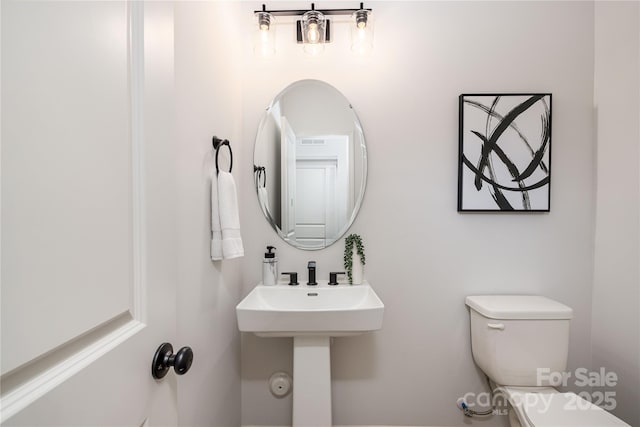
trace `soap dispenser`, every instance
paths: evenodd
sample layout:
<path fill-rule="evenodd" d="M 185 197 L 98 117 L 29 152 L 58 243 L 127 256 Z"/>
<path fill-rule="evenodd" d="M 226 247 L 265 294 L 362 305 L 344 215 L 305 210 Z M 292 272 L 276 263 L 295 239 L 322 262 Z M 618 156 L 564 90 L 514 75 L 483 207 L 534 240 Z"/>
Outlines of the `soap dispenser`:
<path fill-rule="evenodd" d="M 278 275 L 277 258 L 273 252 L 276 248 L 272 246 L 267 246 L 267 252 L 264 254 L 262 276 L 264 285 L 276 285 L 278 279 Z"/>

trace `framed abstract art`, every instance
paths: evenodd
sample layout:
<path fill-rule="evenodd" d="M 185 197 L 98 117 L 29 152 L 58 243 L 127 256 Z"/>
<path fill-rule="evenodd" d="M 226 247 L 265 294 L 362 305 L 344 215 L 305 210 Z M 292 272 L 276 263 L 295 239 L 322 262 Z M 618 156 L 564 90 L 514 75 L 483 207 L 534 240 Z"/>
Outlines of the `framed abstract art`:
<path fill-rule="evenodd" d="M 458 212 L 482 212 L 550 212 L 551 156 L 551 108 L 552 94 L 538 94 L 464 94 L 459 96 L 459 135 Z"/>

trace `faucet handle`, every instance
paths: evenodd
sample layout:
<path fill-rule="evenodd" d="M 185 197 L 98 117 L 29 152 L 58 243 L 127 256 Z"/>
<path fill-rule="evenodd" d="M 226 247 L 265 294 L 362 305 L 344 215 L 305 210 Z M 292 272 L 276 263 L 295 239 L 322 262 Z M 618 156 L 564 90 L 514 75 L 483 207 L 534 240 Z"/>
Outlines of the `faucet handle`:
<path fill-rule="evenodd" d="M 290 286 L 294 286 L 299 285 L 298 278 L 298 273 L 296 272 L 284 272 L 281 274 L 285 275 L 289 275 L 289 281 L 288 285 Z"/>
<path fill-rule="evenodd" d="M 308 268 L 312 269 L 311 268 L 315 269 L 316 267 L 316 261 L 309 261 L 308 264 Z"/>
<path fill-rule="evenodd" d="M 330 277 L 328 285 L 332 285 L 333 286 L 338 285 L 337 276 L 338 275 L 342 275 L 346 273 L 344 272 L 330 272 Z"/>

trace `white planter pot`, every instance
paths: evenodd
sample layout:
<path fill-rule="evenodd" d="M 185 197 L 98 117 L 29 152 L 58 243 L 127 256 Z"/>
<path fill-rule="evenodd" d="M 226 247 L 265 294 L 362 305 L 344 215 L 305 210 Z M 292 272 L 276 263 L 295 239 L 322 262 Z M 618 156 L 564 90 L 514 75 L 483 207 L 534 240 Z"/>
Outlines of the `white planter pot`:
<path fill-rule="evenodd" d="M 355 246 L 352 251 L 352 284 L 356 285 L 362 283 L 363 281 L 364 266 L 363 266 L 360 255 L 357 252 Z"/>

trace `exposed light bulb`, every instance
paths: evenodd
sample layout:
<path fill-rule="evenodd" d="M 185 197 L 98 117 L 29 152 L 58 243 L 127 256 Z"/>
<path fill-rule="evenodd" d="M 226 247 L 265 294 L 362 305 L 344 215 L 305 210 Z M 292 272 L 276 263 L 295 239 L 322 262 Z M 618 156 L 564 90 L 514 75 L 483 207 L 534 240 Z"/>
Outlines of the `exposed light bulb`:
<path fill-rule="evenodd" d="M 311 43 L 318 43 L 320 36 L 318 28 L 318 24 L 314 22 L 310 22 L 312 23 L 309 23 L 309 27 L 307 35 L 308 37 L 308 41 Z"/>

